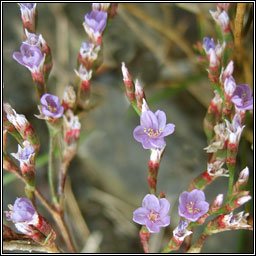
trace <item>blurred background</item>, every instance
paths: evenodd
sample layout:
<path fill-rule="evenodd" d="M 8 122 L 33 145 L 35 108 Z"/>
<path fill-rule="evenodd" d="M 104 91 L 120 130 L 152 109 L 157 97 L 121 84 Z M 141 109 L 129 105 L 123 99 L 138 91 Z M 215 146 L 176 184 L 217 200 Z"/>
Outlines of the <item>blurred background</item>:
<path fill-rule="evenodd" d="M 143 253 L 139 238 L 139 226 L 132 222 L 132 212 L 140 206 L 143 198 L 148 192 L 147 177 L 147 169 L 149 154 L 132 136 L 133 130 L 139 123 L 139 117 L 130 107 L 125 95 L 121 67 L 123 60 L 134 78 L 138 78 L 143 86 L 152 112 L 160 109 L 166 111 L 167 121 L 176 124 L 175 134 L 166 138 L 167 146 L 160 168 L 158 178 L 158 193 L 165 190 L 166 198 L 171 202 L 171 225 L 160 233 L 151 236 L 151 252 L 158 252 L 166 246 L 174 229 L 179 223 L 177 199 L 180 193 L 186 190 L 191 180 L 206 169 L 207 155 L 203 148 L 207 146 L 202 124 L 208 105 L 214 94 L 207 77 L 206 67 L 197 63 L 198 56 L 192 46 L 207 36 L 217 39 L 214 22 L 208 10 L 215 10 L 217 5 L 209 3 L 130 3 L 119 4 L 116 16 L 104 33 L 103 42 L 104 63 L 91 80 L 93 100 L 98 106 L 82 118 L 82 135 L 77 155 L 70 164 L 66 193 L 67 220 L 77 247 L 82 252 L 121 253 Z M 34 85 L 29 71 L 12 59 L 12 52 L 19 49 L 23 36 L 19 6 L 14 3 L 3 3 L 3 100 L 10 103 L 17 113 L 24 114 L 35 128 L 39 136 L 41 143 L 37 164 L 37 185 L 45 196 L 49 196 L 49 189 L 47 183 L 47 167 L 48 133 L 44 121 L 38 119 L 33 115 L 38 113 Z M 38 34 L 42 34 L 51 48 L 54 65 L 47 84 L 48 91 L 62 98 L 65 87 L 70 84 L 74 86 L 75 76 L 74 70 L 81 42 L 89 40 L 82 25 L 85 14 L 91 11 L 91 3 L 38 3 Z M 238 84 L 247 83 L 253 88 L 253 4 L 247 4 L 244 27 L 242 59 L 233 53 L 232 57 L 235 61 L 234 76 Z M 207 239 L 201 253 L 249 253 L 253 251 L 253 231 L 233 231 L 216 234 Z M 246 126 L 241 141 L 237 167 L 237 174 L 247 165 L 250 170 L 250 183 L 247 188 L 252 191 L 253 177 L 253 115 L 249 112 L 246 119 Z M 24 196 L 23 184 L 4 171 L 3 196 L 3 210 L 18 197 Z M 211 202 L 216 195 L 221 193 L 226 194 L 228 179 L 224 177 L 218 179 L 205 190 L 207 201 Z M 17 144 L 13 139 L 8 137 L 8 152 L 17 152 Z M 197 227 L 194 232 L 193 241 L 197 239 L 203 227 Z M 42 215 L 51 219 L 42 207 L 40 211 Z M 252 203 L 248 203 L 249 211 L 253 214 Z M 60 247 L 65 247 L 59 239 Z"/>

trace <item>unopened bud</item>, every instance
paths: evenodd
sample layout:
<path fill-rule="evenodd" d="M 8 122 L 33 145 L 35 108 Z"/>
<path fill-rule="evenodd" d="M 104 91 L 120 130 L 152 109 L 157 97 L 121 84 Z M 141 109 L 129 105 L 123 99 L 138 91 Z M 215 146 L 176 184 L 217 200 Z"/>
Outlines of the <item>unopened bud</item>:
<path fill-rule="evenodd" d="M 135 84 L 135 96 L 137 101 L 137 105 L 140 110 L 142 110 L 143 99 L 145 98 L 145 94 L 143 89 L 138 80 L 139 79 L 136 79 Z"/>
<path fill-rule="evenodd" d="M 122 62 L 122 66 L 121 68 L 123 76 L 123 80 L 126 88 L 126 93 L 127 97 L 131 103 L 135 102 L 135 86 L 132 77 L 128 71 L 128 69 L 126 67 L 124 62 Z"/>
<path fill-rule="evenodd" d="M 251 196 L 249 195 L 247 196 L 245 196 L 238 198 L 236 202 L 238 206 L 239 205 L 240 206 L 244 204 L 250 200 L 251 200 Z"/>
<path fill-rule="evenodd" d="M 234 62 L 231 60 L 228 64 L 225 69 L 221 75 L 221 78 L 223 82 L 227 79 L 225 78 L 228 78 L 232 76 L 234 69 Z"/>
<path fill-rule="evenodd" d="M 62 107 L 63 105 L 65 112 L 68 109 L 74 109 L 76 102 L 76 94 L 73 87 L 71 86 L 67 86 L 65 89 L 63 96 L 62 103 Z"/>

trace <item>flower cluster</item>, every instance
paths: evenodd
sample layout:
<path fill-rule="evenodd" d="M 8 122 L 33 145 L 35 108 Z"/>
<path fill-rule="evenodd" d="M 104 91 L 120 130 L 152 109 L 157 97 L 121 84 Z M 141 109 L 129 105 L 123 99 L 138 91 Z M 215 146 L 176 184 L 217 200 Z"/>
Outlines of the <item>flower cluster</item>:
<path fill-rule="evenodd" d="M 41 244 L 49 246 L 55 241 L 56 235 L 50 224 L 46 220 L 45 218 L 38 214 L 30 200 L 26 198 L 17 198 L 15 201 L 13 206 L 9 205 L 10 211 L 6 211 L 7 220 L 14 222 L 15 226 L 17 230 L 33 239 L 35 241 Z"/>

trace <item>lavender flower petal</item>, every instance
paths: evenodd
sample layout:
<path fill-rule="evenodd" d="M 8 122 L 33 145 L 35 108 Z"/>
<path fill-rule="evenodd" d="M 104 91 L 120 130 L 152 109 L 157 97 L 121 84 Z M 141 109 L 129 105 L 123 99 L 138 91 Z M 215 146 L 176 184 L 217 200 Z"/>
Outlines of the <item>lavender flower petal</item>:
<path fill-rule="evenodd" d="M 159 200 L 155 195 L 149 194 L 145 196 L 142 203 L 142 207 L 148 210 L 153 210 L 157 212 L 159 212 L 160 208 Z"/>
<path fill-rule="evenodd" d="M 155 113 L 155 115 L 158 121 L 158 125 L 157 129 L 164 129 L 166 125 L 166 115 L 163 111 L 157 110 Z"/>
<path fill-rule="evenodd" d="M 41 97 L 40 102 L 42 103 L 42 107 L 41 109 L 43 114 L 46 116 L 57 118 L 61 117 L 62 116 L 64 111 L 64 107 L 60 104 L 60 101 L 58 97 L 54 95 L 46 93 Z"/>
<path fill-rule="evenodd" d="M 141 225 L 145 225 L 146 223 L 147 216 L 149 213 L 150 212 L 146 209 L 142 207 L 141 207 L 137 209 L 133 212 L 133 221 Z"/>
<path fill-rule="evenodd" d="M 17 61 L 20 64 L 31 69 L 35 66 L 38 67 L 43 59 L 43 56 L 40 49 L 37 47 L 29 45 L 25 43 L 22 43 L 20 47 L 20 52 L 14 52 L 12 56 L 13 56 L 13 59 Z"/>
<path fill-rule="evenodd" d="M 142 126 L 147 129 L 154 129 L 152 130 L 158 129 L 158 121 L 156 117 L 153 112 L 149 110 L 149 111 L 142 112 L 140 121 L 141 125 Z"/>
<path fill-rule="evenodd" d="M 235 105 L 238 108 L 244 110 L 252 110 L 253 108 L 253 99 L 251 91 L 251 88 L 246 84 L 240 84 L 242 85 L 238 85 L 235 90 L 232 97 L 232 101 Z"/>
<path fill-rule="evenodd" d="M 162 197 L 159 201 L 160 203 L 160 208 L 159 215 L 162 216 L 166 216 L 168 213 L 170 209 L 170 205 L 167 199 L 163 198 Z"/>
<path fill-rule="evenodd" d="M 87 14 L 85 16 L 85 21 L 88 25 L 91 29 L 92 28 L 95 33 L 97 32 L 102 33 L 107 23 L 107 12 L 102 11 L 98 11 L 94 10 Z"/>
<path fill-rule="evenodd" d="M 26 198 L 17 198 L 13 206 L 11 217 L 11 220 L 15 222 L 28 222 L 33 220 L 33 217 L 36 212 L 30 200 Z"/>

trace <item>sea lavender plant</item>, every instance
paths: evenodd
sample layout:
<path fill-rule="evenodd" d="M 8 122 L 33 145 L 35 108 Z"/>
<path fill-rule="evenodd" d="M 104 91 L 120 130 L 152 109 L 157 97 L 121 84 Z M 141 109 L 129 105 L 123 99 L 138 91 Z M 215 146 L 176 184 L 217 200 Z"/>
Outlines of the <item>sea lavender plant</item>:
<path fill-rule="evenodd" d="M 74 237 L 66 224 L 65 199 L 65 187 L 68 168 L 77 151 L 83 127 L 81 117 L 93 107 L 91 101 L 91 80 L 102 63 L 103 35 L 117 11 L 117 3 L 92 3 L 92 12 L 85 14 L 83 25 L 89 41 L 83 41 L 78 52 L 77 65 L 74 70 L 77 81 L 66 87 L 62 97 L 47 92 L 48 76 L 53 66 L 50 48 L 41 34 L 36 33 L 37 3 L 19 3 L 24 32 L 24 38 L 19 51 L 13 52 L 13 59 L 30 71 L 37 90 L 39 114 L 37 117 L 46 121 L 49 131 L 48 178 L 51 202 L 40 192 L 36 179 L 36 160 L 40 144 L 37 134 L 24 115 L 19 114 L 6 102 L 3 106 L 3 123 L 4 127 L 3 164 L 4 169 L 16 175 L 25 185 L 25 197 L 17 198 L 13 205 L 8 206 L 11 211 L 6 211 L 7 220 L 13 222 L 19 233 L 4 225 L 4 247 L 8 249 L 13 242 L 17 248 L 32 250 L 29 245 L 34 244 L 34 249 L 46 252 L 76 252 Z M 214 89 L 214 96 L 209 105 L 203 124 L 208 144 L 205 148 L 208 158 L 205 170 L 188 185 L 180 195 L 178 209 L 179 223 L 170 234 L 168 244 L 162 252 L 167 253 L 178 250 L 184 245 L 184 251 L 190 253 L 199 253 L 206 239 L 219 232 L 240 229 L 252 230 L 252 223 L 248 212 L 241 211 L 235 214 L 234 210 L 253 199 L 245 187 L 249 179 L 249 168 L 245 167 L 235 180 L 236 163 L 241 138 L 245 129 L 246 112 L 253 110 L 253 98 L 251 89 L 248 84 L 237 85 L 235 80 L 236 74 L 235 66 L 237 59 L 229 60 L 235 44 L 233 26 L 237 27 L 230 14 L 231 3 L 216 3 L 217 10 L 210 13 L 217 26 L 219 38 L 204 37 L 203 43 L 199 43 L 208 74 L 209 81 Z M 169 118 L 163 110 L 153 112 L 149 107 L 145 92 L 138 79 L 134 80 L 123 61 L 121 68 L 126 95 L 134 110 L 140 117 L 140 124 L 133 131 L 133 138 L 142 144 L 143 149 L 149 150 L 148 172 L 147 179 L 150 194 L 146 194 L 142 202 L 142 206 L 134 210 L 131 219 L 140 226 L 139 236 L 145 253 L 150 251 L 151 233 L 158 233 L 165 228 L 170 231 L 170 204 L 161 187 L 160 194 L 157 189 L 160 164 L 167 147 L 172 145 L 165 142 L 165 137 L 175 133 L 176 124 L 166 122 Z M 217 193 L 211 203 L 207 202 L 207 186 L 220 177 L 228 178 L 227 195 Z M 7 153 L 7 132 L 18 141 L 18 153 Z M 56 232 L 49 223 L 39 212 L 38 201 L 44 206 L 56 224 Z M 192 240 L 193 234 L 197 231 L 195 227 L 208 221 L 196 242 Z M 55 239 L 61 234 L 67 248 L 59 250 L 58 245 L 60 239 Z M 14 164 L 17 159 L 20 165 Z M 186 48 L 186 52 L 191 52 Z"/>
<path fill-rule="evenodd" d="M 65 88 L 62 100 L 56 95 L 47 92 L 48 76 L 52 67 L 51 49 L 42 35 L 36 33 L 37 13 L 37 3 L 19 3 L 24 32 L 24 40 L 21 44 L 20 51 L 13 52 L 13 59 L 30 70 L 37 91 L 39 114 L 35 116 L 46 121 L 49 133 L 48 178 L 48 183 L 51 194 L 51 202 L 39 191 L 36 179 L 36 159 L 40 143 L 35 131 L 24 115 L 18 114 L 8 103 L 4 103 L 4 161 L 4 169 L 16 175 L 25 185 L 25 191 L 27 198 L 18 198 L 13 205 L 9 205 L 10 211 L 6 212 L 7 220 L 14 222 L 16 229 L 23 234 L 18 234 L 8 227 L 4 227 L 5 247 L 10 248 L 12 242 L 18 239 L 17 249 L 29 250 L 32 242 L 35 250 L 46 252 L 62 252 L 58 247 L 55 240 L 58 235 L 62 236 L 65 242 L 65 250 L 72 252 L 76 251 L 71 235 L 64 218 L 66 214 L 64 207 L 65 198 L 64 191 L 69 164 L 77 152 L 78 148 L 78 143 L 82 129 L 80 119 L 85 108 L 89 104 L 90 90 L 90 80 L 93 74 L 102 63 L 99 53 L 102 47 L 102 36 L 108 20 L 112 20 L 116 12 L 117 4 L 104 4 L 92 5 L 93 9 L 90 13 L 85 15 L 84 26 L 89 38 L 90 42 L 83 42 L 79 52 L 78 66 L 75 72 L 79 80 L 77 89 L 70 85 Z M 54 220 L 60 232 L 56 234 L 47 220 L 38 213 L 37 206 L 37 198 Z M 19 144 L 17 153 L 8 154 L 6 146 L 7 132 L 15 138 Z M 61 147 L 59 165 L 55 165 L 55 160 L 57 145 Z M 19 160 L 19 166 L 15 164 L 14 159 Z"/>

